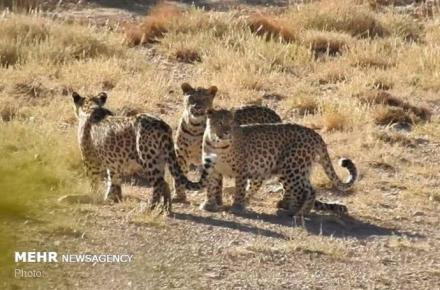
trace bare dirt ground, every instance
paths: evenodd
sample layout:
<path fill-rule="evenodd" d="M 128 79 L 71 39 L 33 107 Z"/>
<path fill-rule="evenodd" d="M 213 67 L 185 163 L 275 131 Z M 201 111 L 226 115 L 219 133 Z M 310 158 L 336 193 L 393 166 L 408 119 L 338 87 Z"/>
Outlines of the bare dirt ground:
<path fill-rule="evenodd" d="M 149 189 L 127 185 L 123 189 L 128 197 L 122 204 L 106 205 L 97 202 L 78 203 L 74 205 L 56 202 L 56 197 L 43 202 L 47 209 L 45 217 L 6 224 L 12 229 L 17 240 L 15 248 L 24 250 L 55 251 L 59 253 L 134 254 L 134 262 L 126 264 L 65 264 L 15 264 L 16 268 L 42 271 L 44 277 L 11 279 L 0 282 L 6 289 L 440 289 L 440 214 L 438 201 L 407 199 L 405 195 L 409 183 L 423 181 L 429 190 L 438 190 L 440 176 L 419 177 L 417 172 L 404 173 L 384 162 L 374 163 L 366 183 L 362 169 L 368 165 L 364 160 L 358 166 L 362 173 L 354 196 L 340 197 L 329 190 L 321 188 L 318 195 L 322 198 L 347 204 L 351 216 L 342 218 L 326 215 L 314 214 L 304 220 L 275 214 L 275 204 L 280 195 L 278 184 L 270 180 L 251 201 L 248 213 L 240 217 L 226 212 L 208 213 L 197 209 L 205 194 L 197 193 L 190 196 L 191 204 L 175 204 L 171 215 L 167 217 L 157 213 L 147 214 L 143 211 L 144 202 L 150 193 Z M 421 134 L 410 147 L 396 147 L 388 154 L 403 164 L 411 163 L 418 168 L 436 168 L 440 162 L 440 141 L 430 137 L 424 138 Z M 59 17 L 85 17 L 100 21 L 110 16 L 124 18 L 137 17 L 137 12 L 117 7 L 98 8 L 88 5 L 64 12 Z M 147 56 L 160 72 L 168 72 L 173 82 L 177 83 L 199 73 L 193 66 L 165 60 L 148 48 Z M 152 110 L 166 120 L 172 120 L 179 110 L 178 106 L 172 103 Z M 333 134 L 325 137 L 328 145 L 353 146 L 346 135 Z M 270 100 L 267 104 L 280 111 L 286 119 L 294 121 L 276 100 Z M 231 204 L 232 183 L 228 180 L 225 192 L 225 204 Z M 75 220 L 63 226 L 52 226 L 53 220 Z M 433 113 L 438 115 L 440 103 L 431 102 Z M 398 150 L 405 150 L 404 159 Z M 375 150 L 373 146 L 364 150 Z"/>

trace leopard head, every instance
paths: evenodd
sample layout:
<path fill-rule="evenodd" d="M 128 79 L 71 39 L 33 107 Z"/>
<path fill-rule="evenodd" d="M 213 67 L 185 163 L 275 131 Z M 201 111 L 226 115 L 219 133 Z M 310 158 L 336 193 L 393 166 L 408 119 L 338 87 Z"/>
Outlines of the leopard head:
<path fill-rule="evenodd" d="M 188 113 L 190 118 L 196 119 L 205 118 L 207 110 L 211 109 L 213 105 L 213 101 L 218 89 L 215 85 L 208 88 L 199 87 L 194 89 L 189 83 L 183 83 L 181 86 L 184 96 L 184 103 L 185 109 Z"/>
<path fill-rule="evenodd" d="M 75 115 L 76 115 L 78 119 L 87 118 L 92 118 L 94 119 L 101 118 L 101 119 L 107 115 L 114 115 L 110 111 L 104 108 L 107 98 L 107 94 L 104 92 L 99 93 L 97 96 L 81 97 L 77 92 L 73 92 L 72 95 L 74 106 Z"/>
<path fill-rule="evenodd" d="M 232 137 L 232 133 L 234 128 L 238 126 L 234 120 L 234 113 L 235 112 L 223 109 L 217 110 L 211 109 L 207 111 L 207 129 L 209 132 L 211 140 L 220 142 L 224 142 L 229 141 Z"/>

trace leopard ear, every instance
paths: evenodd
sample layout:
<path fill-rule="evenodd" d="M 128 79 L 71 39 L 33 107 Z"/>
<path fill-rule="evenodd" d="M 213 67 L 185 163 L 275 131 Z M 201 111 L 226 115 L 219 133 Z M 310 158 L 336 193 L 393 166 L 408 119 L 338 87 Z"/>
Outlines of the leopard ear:
<path fill-rule="evenodd" d="M 181 88 L 183 92 L 183 93 L 187 94 L 193 91 L 194 91 L 194 90 L 190 84 L 185 82 L 186 83 L 182 83 L 181 86 Z"/>
<path fill-rule="evenodd" d="M 72 96 L 73 100 L 76 105 L 80 105 L 80 104 L 84 98 L 80 96 L 77 92 L 72 92 Z"/>
<path fill-rule="evenodd" d="M 215 97 L 216 93 L 217 93 L 218 89 L 216 86 L 213 86 L 209 87 L 208 91 L 211 96 L 214 97 Z"/>
<path fill-rule="evenodd" d="M 102 92 L 98 94 L 97 98 L 99 101 L 99 105 L 102 106 L 106 103 L 107 98 L 107 94 L 104 92 Z"/>

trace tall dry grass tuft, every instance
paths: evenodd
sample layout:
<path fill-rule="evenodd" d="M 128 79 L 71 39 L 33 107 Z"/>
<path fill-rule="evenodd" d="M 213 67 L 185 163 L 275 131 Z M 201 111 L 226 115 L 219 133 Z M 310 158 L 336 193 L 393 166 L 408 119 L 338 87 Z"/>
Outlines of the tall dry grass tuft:
<path fill-rule="evenodd" d="M 379 109 L 376 113 L 376 119 L 380 124 L 387 123 L 388 120 L 398 120 L 400 123 L 400 118 L 406 122 L 410 122 L 412 123 L 420 121 L 426 121 L 430 120 L 431 116 L 430 110 L 424 107 L 415 106 L 396 97 L 392 95 L 388 92 L 381 90 L 373 90 L 358 96 L 360 100 L 364 103 L 388 106 L 393 107 L 397 107 L 397 109 L 389 109 L 391 110 Z M 399 117 L 399 115 L 403 115 L 405 117 Z M 401 114 L 403 110 L 405 114 Z"/>
<path fill-rule="evenodd" d="M 199 54 L 197 50 L 188 48 L 180 48 L 182 49 L 178 49 L 174 52 L 173 56 L 176 60 L 181 62 L 188 63 L 200 62 L 201 60 L 200 54 Z"/>
<path fill-rule="evenodd" d="M 347 126 L 348 119 L 347 116 L 339 112 L 332 110 L 331 110 L 323 112 L 321 119 L 321 122 L 323 130 L 327 132 L 340 130 L 344 130 Z"/>
<path fill-rule="evenodd" d="M 1 9 L 8 8 L 13 11 L 20 12 L 28 12 L 32 10 L 39 9 L 43 3 L 43 1 L 41 0 L 3 0 L 1 1 L 0 2 L 0 7 Z"/>
<path fill-rule="evenodd" d="M 374 112 L 374 121 L 376 125 L 390 125 L 396 123 L 407 123 L 414 124 L 420 120 L 414 116 L 403 109 L 397 107 L 393 108 L 381 106 L 376 108 Z"/>
<path fill-rule="evenodd" d="M 351 36 L 341 33 L 334 32 L 314 31 L 310 30 L 305 32 L 302 36 L 302 43 L 306 46 L 310 48 L 316 56 L 323 54 L 333 56 L 340 54 L 347 48 L 352 40 Z"/>
<path fill-rule="evenodd" d="M 119 45 L 117 39 L 112 39 L 112 43 L 108 41 L 103 33 L 98 33 L 94 28 L 55 22 L 38 16 L 17 16 L 10 18 L 0 19 L 0 53 L 0 66 L 11 66 L 17 64 L 23 64 L 32 61 L 52 63 L 64 63 L 73 61 L 101 56 L 111 57 L 123 53 Z"/>
<path fill-rule="evenodd" d="M 287 24 L 282 21 L 271 16 L 257 15 L 251 15 L 248 20 L 248 25 L 252 33 L 266 38 L 267 41 L 273 39 L 286 42 L 291 42 L 296 41 L 298 37 L 296 33 L 293 29 L 289 28 Z"/>
<path fill-rule="evenodd" d="M 310 29 L 345 32 L 357 37 L 383 37 L 389 34 L 387 30 L 381 23 L 374 13 L 365 5 L 358 5 L 356 1 L 346 0 L 341 1 L 337 0 L 323 0 L 302 6 L 298 11 L 294 10 L 291 12 L 292 22 L 298 26 Z"/>
<path fill-rule="evenodd" d="M 152 8 L 144 19 L 142 23 L 138 24 L 127 24 L 124 28 L 124 32 L 125 36 L 124 39 L 126 43 L 130 46 L 142 45 L 148 43 L 153 43 L 158 41 L 158 39 L 162 38 L 169 28 L 170 24 L 180 16 L 182 15 L 183 11 L 182 9 L 175 5 L 166 3 L 167 4 L 160 4 Z"/>

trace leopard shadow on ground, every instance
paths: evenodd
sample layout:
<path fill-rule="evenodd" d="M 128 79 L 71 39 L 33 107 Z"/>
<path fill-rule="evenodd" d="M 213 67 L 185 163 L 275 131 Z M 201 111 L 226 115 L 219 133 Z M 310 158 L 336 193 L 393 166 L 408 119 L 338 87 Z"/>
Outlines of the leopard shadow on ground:
<path fill-rule="evenodd" d="M 262 222 L 267 223 L 270 228 L 270 224 L 278 226 L 280 232 L 259 227 L 239 221 L 235 221 L 220 219 L 210 216 L 200 216 L 190 213 L 185 213 L 173 212 L 172 217 L 179 220 L 186 220 L 197 223 L 207 225 L 226 228 L 259 235 L 281 239 L 289 239 L 287 229 L 293 227 L 303 227 L 311 234 L 341 238 L 348 237 L 364 240 L 376 236 L 395 236 L 424 237 L 420 235 L 401 231 L 397 229 L 389 228 L 362 221 L 354 217 L 338 217 L 314 213 L 304 219 L 291 217 L 283 214 L 278 215 L 261 213 L 248 210 L 241 214 L 234 214 L 241 219 L 247 219 L 250 221 L 259 221 L 259 226 Z M 286 235 L 282 234 L 284 227 Z"/>

